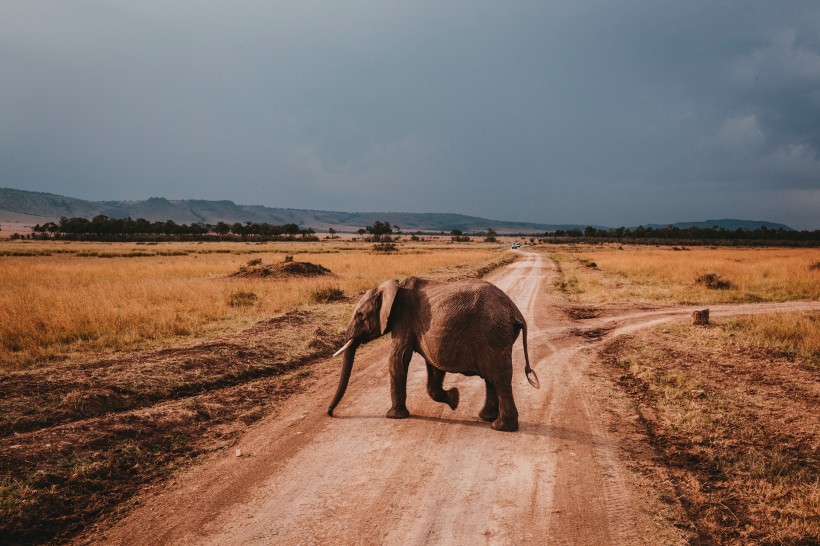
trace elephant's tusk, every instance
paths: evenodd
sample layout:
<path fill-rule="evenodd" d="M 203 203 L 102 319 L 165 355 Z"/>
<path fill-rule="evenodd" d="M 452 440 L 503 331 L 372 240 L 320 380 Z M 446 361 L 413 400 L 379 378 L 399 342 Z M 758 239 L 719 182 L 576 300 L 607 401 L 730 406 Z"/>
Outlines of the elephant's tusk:
<path fill-rule="evenodd" d="M 333 355 L 334 358 L 343 352 L 353 343 L 353 339 L 350 339 L 336 352 Z"/>

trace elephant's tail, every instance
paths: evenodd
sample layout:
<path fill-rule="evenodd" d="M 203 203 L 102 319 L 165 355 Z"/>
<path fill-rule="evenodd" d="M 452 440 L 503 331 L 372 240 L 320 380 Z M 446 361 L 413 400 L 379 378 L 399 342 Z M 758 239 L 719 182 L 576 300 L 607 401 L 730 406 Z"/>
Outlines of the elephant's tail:
<path fill-rule="evenodd" d="M 528 381 L 533 387 L 538 388 L 540 387 L 540 383 L 536 374 L 530 365 L 528 354 L 527 341 L 527 325 L 523 317 L 517 318 L 517 325 L 522 331 L 522 339 L 525 358 L 525 367 L 524 371 Z"/>

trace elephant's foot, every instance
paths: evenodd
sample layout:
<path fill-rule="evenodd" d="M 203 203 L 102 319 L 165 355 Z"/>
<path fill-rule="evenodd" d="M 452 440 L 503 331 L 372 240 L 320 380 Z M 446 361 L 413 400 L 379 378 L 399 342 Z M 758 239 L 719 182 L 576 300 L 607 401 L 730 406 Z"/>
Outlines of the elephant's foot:
<path fill-rule="evenodd" d="M 485 406 L 478 415 L 482 420 L 487 421 L 494 421 L 498 418 L 499 412 L 498 407 L 489 407 Z"/>
<path fill-rule="evenodd" d="M 393 419 L 401 419 L 408 418 L 410 414 L 406 407 L 402 408 L 397 408 L 393 407 L 387 412 L 386 417 Z"/>
<path fill-rule="evenodd" d="M 491 425 L 494 430 L 512 432 L 517 431 L 519 427 L 517 418 L 507 418 L 499 417 Z"/>
<path fill-rule="evenodd" d="M 453 388 L 446 391 L 445 392 L 447 398 L 446 402 L 451 409 L 454 410 L 458 407 L 460 398 L 458 388 Z"/>

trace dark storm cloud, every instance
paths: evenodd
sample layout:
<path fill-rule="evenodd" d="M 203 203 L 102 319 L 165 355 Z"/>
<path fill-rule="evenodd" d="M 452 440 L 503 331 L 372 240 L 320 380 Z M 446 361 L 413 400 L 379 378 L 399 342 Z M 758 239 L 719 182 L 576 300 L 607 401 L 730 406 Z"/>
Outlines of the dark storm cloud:
<path fill-rule="evenodd" d="M 295 2 L 188 3 L 146 2 L 3 2 L 0 15 L 0 185 L 100 199 L 167 197 L 229 198 L 242 203 L 343 210 L 453 211 L 505 219 L 616 225 L 724 217 L 767 219 L 805 228 L 820 228 L 820 9 L 816 2 L 733 2 L 349 2 L 343 3 Z"/>

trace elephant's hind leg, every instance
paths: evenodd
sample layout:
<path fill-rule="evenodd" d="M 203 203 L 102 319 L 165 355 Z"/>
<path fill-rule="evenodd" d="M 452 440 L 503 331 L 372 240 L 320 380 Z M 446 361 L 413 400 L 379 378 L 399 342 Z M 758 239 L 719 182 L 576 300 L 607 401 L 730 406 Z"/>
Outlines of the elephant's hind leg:
<path fill-rule="evenodd" d="M 499 406 L 499 414 L 492 424 L 492 429 L 503 431 L 518 431 L 518 412 L 513 398 L 512 383 L 512 364 L 510 355 L 507 360 L 501 367 L 497 369 L 498 373 L 493 377 L 489 379 L 498 396 Z"/>
<path fill-rule="evenodd" d="M 459 403 L 459 392 L 457 388 L 453 388 L 448 390 L 443 390 L 443 382 L 446 372 L 435 367 L 426 361 L 427 373 L 427 391 L 431 398 L 435 401 L 447 404 L 452 410 L 456 409 Z"/>
<path fill-rule="evenodd" d="M 499 416 L 499 400 L 498 395 L 491 382 L 485 379 L 486 393 L 486 400 L 483 409 L 480 411 L 479 416 L 482 420 L 489 421 L 494 421 Z"/>

